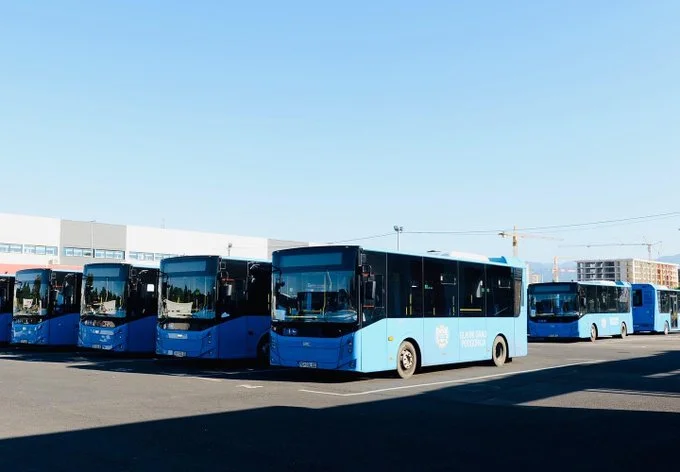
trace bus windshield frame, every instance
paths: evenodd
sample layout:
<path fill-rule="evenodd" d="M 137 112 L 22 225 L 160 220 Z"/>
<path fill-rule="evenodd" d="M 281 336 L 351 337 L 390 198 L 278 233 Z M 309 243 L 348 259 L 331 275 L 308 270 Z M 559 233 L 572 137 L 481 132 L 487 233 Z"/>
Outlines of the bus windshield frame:
<path fill-rule="evenodd" d="M 83 278 L 83 291 L 81 317 L 109 318 L 127 318 L 127 304 L 129 293 L 129 266 L 121 264 L 119 265 L 89 265 L 85 267 Z"/>
<path fill-rule="evenodd" d="M 583 315 L 583 311 L 580 307 L 580 304 L 578 284 L 571 282 L 560 282 L 550 284 L 529 286 L 528 292 L 529 298 L 528 310 L 530 319 L 554 320 L 578 318 Z"/>
<path fill-rule="evenodd" d="M 51 287 L 49 273 L 49 269 L 31 269 L 27 270 L 18 271 L 15 276 L 13 318 L 47 318 L 50 313 L 50 289 Z"/>
<path fill-rule="evenodd" d="M 360 319 L 357 264 L 358 258 L 358 248 L 319 248 L 319 250 L 306 249 L 303 253 L 293 250 L 274 253 L 273 268 L 273 284 L 274 288 L 272 310 L 272 323 L 337 324 L 348 325 L 357 324 Z"/>
<path fill-rule="evenodd" d="M 205 257 L 192 256 L 188 257 L 164 259 L 161 263 L 161 294 L 159 304 L 159 319 L 198 320 L 215 320 L 217 316 L 216 311 L 217 292 L 218 258 L 213 256 Z"/>

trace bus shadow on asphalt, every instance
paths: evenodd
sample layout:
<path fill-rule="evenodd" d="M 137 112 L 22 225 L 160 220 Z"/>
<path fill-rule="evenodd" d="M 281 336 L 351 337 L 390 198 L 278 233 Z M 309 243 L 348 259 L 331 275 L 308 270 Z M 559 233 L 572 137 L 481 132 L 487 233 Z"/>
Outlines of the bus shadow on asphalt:
<path fill-rule="evenodd" d="M 561 406 L 539 407 L 528 403 L 586 391 L 626 392 L 656 398 L 676 398 L 680 395 L 678 377 L 671 374 L 680 364 L 680 352 L 674 351 L 641 358 L 567 367 L 561 371 L 521 373 L 485 381 L 488 399 L 483 391 L 471 392 L 462 385 L 450 385 L 395 398 L 364 397 L 366 402 L 328 406 L 328 396 L 320 405 L 305 407 L 274 406 L 159 420 L 0 440 L 0 469 L 16 472 L 40 470 L 65 471 L 90 470 L 95 463 L 97 472 L 165 470 L 323 471 L 432 470 L 524 470 L 528 471 L 621 470 L 671 470 L 678 461 L 671 452 L 677 447 L 680 416 L 677 411 L 627 411 L 620 402 L 616 405 L 599 402 L 587 407 Z M 630 404 L 639 409 L 643 404 L 633 398 Z"/>

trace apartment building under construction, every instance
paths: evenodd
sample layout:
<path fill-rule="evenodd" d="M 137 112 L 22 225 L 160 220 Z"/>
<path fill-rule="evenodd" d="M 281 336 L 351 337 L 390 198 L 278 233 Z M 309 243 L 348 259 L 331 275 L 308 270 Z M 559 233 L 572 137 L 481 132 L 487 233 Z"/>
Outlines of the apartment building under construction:
<path fill-rule="evenodd" d="M 637 259 L 607 259 L 605 260 L 583 260 L 577 261 L 577 277 L 578 281 L 601 280 L 619 280 L 634 283 L 652 283 L 675 288 L 680 286 L 679 277 L 679 265 L 670 263 Z"/>

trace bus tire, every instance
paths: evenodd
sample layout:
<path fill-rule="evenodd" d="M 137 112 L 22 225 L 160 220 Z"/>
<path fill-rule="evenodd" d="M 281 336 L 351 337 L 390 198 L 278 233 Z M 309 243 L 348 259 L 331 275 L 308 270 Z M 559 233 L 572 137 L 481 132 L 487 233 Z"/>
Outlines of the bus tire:
<path fill-rule="evenodd" d="M 270 363 L 270 341 L 269 334 L 265 334 L 261 339 L 258 344 L 256 357 L 258 365 L 262 367 L 268 367 Z"/>
<path fill-rule="evenodd" d="M 595 342 L 597 340 L 598 334 L 597 328 L 595 324 L 592 324 L 591 327 L 590 336 L 590 340 L 591 342 Z"/>
<path fill-rule="evenodd" d="M 619 338 L 624 339 L 627 335 L 627 327 L 625 323 L 622 323 L 621 326 Z"/>
<path fill-rule="evenodd" d="M 668 322 L 665 322 L 664 324 L 664 328 L 663 333 L 664 335 L 668 335 L 670 331 L 669 325 Z"/>
<path fill-rule="evenodd" d="M 492 360 L 495 366 L 499 367 L 503 366 L 508 358 L 508 353 L 507 344 L 504 338 L 499 335 L 494 340 L 492 347 Z"/>
<path fill-rule="evenodd" d="M 408 379 L 414 374 L 418 364 L 418 358 L 416 349 L 410 341 L 403 341 L 399 346 L 397 358 L 397 374 L 403 379 Z"/>

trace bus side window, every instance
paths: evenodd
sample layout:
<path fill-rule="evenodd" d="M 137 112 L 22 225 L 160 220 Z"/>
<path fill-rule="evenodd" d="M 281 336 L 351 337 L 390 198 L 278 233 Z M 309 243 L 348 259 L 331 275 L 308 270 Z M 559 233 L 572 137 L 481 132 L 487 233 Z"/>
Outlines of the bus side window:
<path fill-rule="evenodd" d="M 366 259 L 366 264 L 370 269 L 370 273 L 362 275 L 361 293 L 362 307 L 362 320 L 363 326 L 367 326 L 385 318 L 386 314 L 385 305 L 385 294 L 386 254 L 377 254 L 369 251 L 365 251 Z"/>

